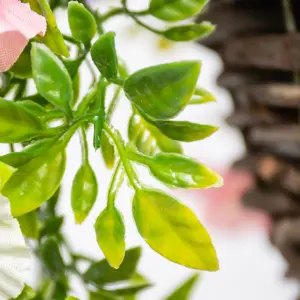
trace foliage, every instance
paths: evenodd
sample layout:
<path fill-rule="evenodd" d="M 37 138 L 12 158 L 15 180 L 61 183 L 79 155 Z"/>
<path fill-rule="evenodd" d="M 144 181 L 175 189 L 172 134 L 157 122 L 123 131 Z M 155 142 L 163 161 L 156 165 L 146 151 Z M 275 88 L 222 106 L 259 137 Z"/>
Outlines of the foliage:
<path fill-rule="evenodd" d="M 67 295 L 71 292 L 70 273 L 81 279 L 91 299 L 133 299 L 138 292 L 151 285 L 136 269 L 140 256 L 140 248 L 126 250 L 124 221 L 121 213 L 116 206 L 117 194 L 125 178 L 134 191 L 133 204 L 133 215 L 139 232 L 152 249 L 171 261 L 198 270 L 218 270 L 218 261 L 214 247 L 208 233 L 192 211 L 173 197 L 161 191 L 147 187 L 141 182 L 134 168 L 135 162 L 147 167 L 155 178 L 168 186 L 179 188 L 210 188 L 222 185 L 221 177 L 194 159 L 186 156 L 182 152 L 181 142 L 190 142 L 205 139 L 219 129 L 214 126 L 174 120 L 188 105 L 208 103 L 215 100 L 209 92 L 197 86 L 202 63 L 195 61 L 181 61 L 147 67 L 130 75 L 116 52 L 114 32 L 104 32 L 103 24 L 112 17 L 123 14 L 144 28 L 173 41 L 187 41 L 206 36 L 215 29 L 208 21 L 198 24 L 174 24 L 163 30 L 154 29 L 139 18 L 148 15 L 166 22 L 177 22 L 192 17 L 202 10 L 207 0 L 152 0 L 145 11 L 133 11 L 128 8 L 126 0 L 122 0 L 120 6 L 102 15 L 83 0 L 79 2 L 63 0 L 28 0 L 32 9 L 45 16 L 48 26 L 47 36 L 32 41 L 20 59 L 10 71 L 2 74 L 2 85 L 0 91 L 0 143 L 9 143 L 13 151 L 15 143 L 21 143 L 24 149 L 0 156 L 0 163 L 16 169 L 1 191 L 11 202 L 12 212 L 19 220 L 23 234 L 29 239 L 36 240 L 32 243 L 35 253 L 42 263 L 43 275 L 39 287 L 35 292 L 26 287 L 19 299 L 73 299 L 77 299 Z M 106 259 L 99 261 L 73 253 L 61 231 L 63 217 L 56 214 L 56 206 L 59 195 L 59 188 L 65 171 L 66 147 L 76 132 L 80 134 L 82 150 L 82 163 L 74 178 L 70 204 L 73 210 L 75 221 L 81 223 L 87 218 L 97 199 L 98 182 L 88 155 L 92 150 L 85 133 L 91 129 L 94 133 L 93 146 L 95 151 L 100 151 L 108 168 L 115 168 L 109 188 L 106 209 L 99 213 L 95 226 L 97 241 Z M 111 120 L 122 91 L 130 102 L 133 116 L 128 121 L 128 143 L 112 125 Z M 81 65 L 86 64 L 91 68 L 92 62 L 98 71 L 83 99 L 77 99 L 80 89 Z M 72 36 L 63 35 L 57 27 L 53 11 L 60 7 L 65 7 Z M 189 292 L 197 277 L 193 277 L 180 289 L 166 299 L 187 299 Z M 26 87 L 32 77 L 36 87 L 36 94 L 28 94 Z M 108 106 L 107 86 L 115 88 L 115 93 Z M 69 48 L 75 48 L 76 56 L 69 58 Z M 84 260 L 89 266 L 84 270 L 78 266 Z M 71 262 L 65 259 L 63 252 L 67 252 Z M 8 101 L 8 96 L 13 91 L 13 101 Z M 123 282 L 122 288 L 114 284 Z"/>

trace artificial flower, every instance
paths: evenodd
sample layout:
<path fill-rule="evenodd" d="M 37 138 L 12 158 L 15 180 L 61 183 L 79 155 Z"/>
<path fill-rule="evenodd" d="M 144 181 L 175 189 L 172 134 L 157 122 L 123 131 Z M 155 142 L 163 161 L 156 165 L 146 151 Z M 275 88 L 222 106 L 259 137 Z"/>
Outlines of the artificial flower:
<path fill-rule="evenodd" d="M 5 197 L 0 194 L 0 300 L 5 300 L 17 297 L 20 294 L 24 287 L 24 283 L 28 276 L 30 260 L 30 252 L 26 245 L 17 220 L 12 217 L 10 209 L 10 201 Z"/>
<path fill-rule="evenodd" d="M 45 18 L 31 10 L 29 4 L 22 3 L 18 0 L 0 0 L 0 72 L 4 72 L 10 69 L 10 68 L 18 59 L 20 55 L 28 43 L 29 40 L 39 34 L 43 36 L 46 32 L 47 24 Z"/>

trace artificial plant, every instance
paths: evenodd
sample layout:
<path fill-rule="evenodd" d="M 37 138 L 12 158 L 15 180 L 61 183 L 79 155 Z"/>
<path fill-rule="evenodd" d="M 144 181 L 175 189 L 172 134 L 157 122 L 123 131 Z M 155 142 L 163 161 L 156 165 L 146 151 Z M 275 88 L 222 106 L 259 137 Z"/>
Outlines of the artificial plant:
<path fill-rule="evenodd" d="M 208 0 L 152 0 L 144 11 L 134 11 L 129 8 L 126 0 L 121 1 L 120 6 L 103 14 L 91 7 L 91 2 L 28 0 L 31 9 L 46 19 L 47 33 L 30 41 L 15 64 L 6 72 L 1 73 L 2 83 L 0 93 L 0 142 L 9 144 L 11 152 L 0 157 L 2 171 L 1 176 L 9 177 L 0 193 L 9 199 L 12 215 L 18 219 L 23 232 L 43 266 L 42 280 L 36 291 L 26 287 L 19 299 L 65 299 L 71 291 L 69 276 L 74 274 L 80 278 L 91 299 L 133 299 L 137 292 L 149 286 L 148 282 L 135 271 L 140 252 L 138 248 L 126 251 L 125 228 L 122 215 L 116 205 L 118 190 L 126 178 L 135 193 L 132 202 L 134 220 L 140 234 L 152 249 L 171 261 L 193 269 L 214 271 L 218 269 L 218 260 L 210 236 L 192 211 L 174 197 L 141 182 L 134 168 L 135 163 L 145 166 L 156 179 L 170 187 L 181 188 L 208 188 L 223 185 L 219 175 L 196 160 L 183 154 L 180 142 L 192 142 L 205 139 L 219 129 L 214 126 L 174 120 L 187 106 L 215 101 L 214 97 L 205 89 L 197 86 L 201 65 L 200 61 L 180 61 L 148 67 L 131 74 L 118 55 L 115 46 L 115 33 L 104 30 L 103 24 L 111 18 L 121 14 L 125 15 L 141 26 L 167 39 L 175 41 L 190 41 L 207 35 L 215 29 L 208 21 L 197 24 L 184 22 L 203 10 Z M 88 155 L 90 151 L 100 151 L 107 167 L 114 170 L 108 192 L 106 209 L 100 212 L 95 224 L 95 237 L 106 259 L 99 262 L 72 252 L 60 230 L 64 217 L 58 216 L 55 209 L 66 164 L 66 148 L 73 135 L 80 134 L 82 153 L 82 163 L 74 178 L 70 200 L 76 223 L 83 223 L 97 200 L 98 182 Z M 123 92 L 131 105 L 132 115 L 128 122 L 128 139 L 123 137 L 113 125 L 111 119 Z M 83 63 L 98 70 L 83 98 L 78 97 Z M 57 27 L 53 10 L 65 6 L 72 36 L 63 35 Z M 152 16 L 165 22 L 164 29 L 155 29 L 142 21 L 141 16 Z M 189 289 L 195 280 L 194 276 L 185 286 L 167 299 L 187 299 Z M 126 281 L 126 288 L 110 289 L 107 284 Z M 29 94 L 27 88 L 32 78 L 37 92 Z M 109 85 L 115 90 L 114 96 L 109 100 L 106 92 Z M 87 139 L 87 130 L 93 130 L 94 136 L 92 144 Z M 77 266 L 80 261 L 88 263 L 87 269 L 83 270 Z M 70 58 L 70 49 L 77 54 Z M 62 255 L 62 251 L 67 254 L 68 260 Z"/>

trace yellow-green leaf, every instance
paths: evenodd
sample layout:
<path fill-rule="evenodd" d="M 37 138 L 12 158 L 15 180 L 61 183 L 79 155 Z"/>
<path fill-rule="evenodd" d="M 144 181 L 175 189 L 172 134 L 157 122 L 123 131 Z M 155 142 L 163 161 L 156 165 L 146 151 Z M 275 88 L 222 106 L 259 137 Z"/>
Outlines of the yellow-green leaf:
<path fill-rule="evenodd" d="M 16 169 L 0 161 L 0 192 L 4 186 L 9 179 L 16 170 Z"/>
<path fill-rule="evenodd" d="M 38 224 L 37 215 L 36 211 L 32 211 L 18 218 L 18 221 L 22 232 L 24 236 L 29 237 L 27 238 L 37 239 L 39 234 L 39 229 Z"/>
<path fill-rule="evenodd" d="M 216 271 L 219 267 L 218 261 L 215 250 L 210 237 L 206 230 L 192 211 L 172 197 L 160 191 L 154 190 L 143 189 L 136 192 L 133 201 L 133 214 L 139 232 L 151 248 L 169 260 L 193 269 Z"/>
<path fill-rule="evenodd" d="M 112 207 L 110 208 L 106 208 L 99 216 L 96 221 L 95 228 L 98 243 L 104 254 L 108 262 L 113 268 L 118 269 L 122 262 L 124 258 L 125 254 L 125 228 L 122 215 L 116 208 Z"/>

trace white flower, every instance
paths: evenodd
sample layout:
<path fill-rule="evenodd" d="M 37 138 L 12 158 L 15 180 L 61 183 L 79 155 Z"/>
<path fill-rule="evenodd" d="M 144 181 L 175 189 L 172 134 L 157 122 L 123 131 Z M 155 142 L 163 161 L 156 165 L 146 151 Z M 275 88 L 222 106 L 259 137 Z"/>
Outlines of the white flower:
<path fill-rule="evenodd" d="M 5 300 L 17 297 L 20 294 L 24 287 L 25 280 L 28 279 L 31 256 L 29 250 L 26 245 L 17 220 L 12 217 L 10 210 L 10 204 L 9 200 L 0 194 L 0 300 Z"/>

